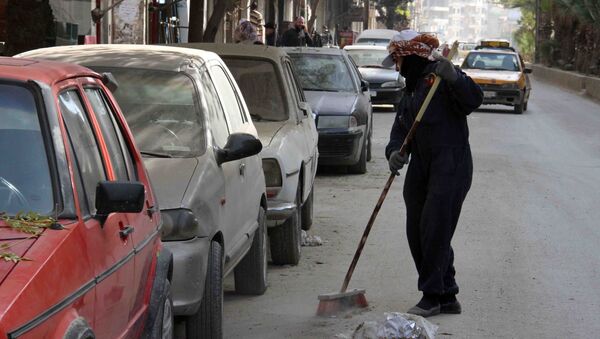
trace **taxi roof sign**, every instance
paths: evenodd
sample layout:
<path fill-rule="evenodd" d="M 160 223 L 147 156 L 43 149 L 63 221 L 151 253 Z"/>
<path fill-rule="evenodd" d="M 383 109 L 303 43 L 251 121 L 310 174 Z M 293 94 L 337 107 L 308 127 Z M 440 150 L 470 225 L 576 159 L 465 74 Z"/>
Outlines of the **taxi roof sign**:
<path fill-rule="evenodd" d="M 500 39 L 493 39 L 495 40 L 490 39 L 488 40 L 481 40 L 480 45 L 480 46 L 485 47 L 503 48 L 507 48 L 511 46 L 508 40 Z"/>

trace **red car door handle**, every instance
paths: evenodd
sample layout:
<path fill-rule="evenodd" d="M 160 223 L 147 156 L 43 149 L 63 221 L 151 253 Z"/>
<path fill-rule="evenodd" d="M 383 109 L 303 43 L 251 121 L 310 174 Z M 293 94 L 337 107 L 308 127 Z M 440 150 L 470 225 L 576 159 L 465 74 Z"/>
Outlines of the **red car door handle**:
<path fill-rule="evenodd" d="M 123 229 L 119 231 L 120 237 L 123 239 L 127 238 L 130 234 L 134 232 L 134 228 L 132 226 L 128 225 L 123 228 Z"/>

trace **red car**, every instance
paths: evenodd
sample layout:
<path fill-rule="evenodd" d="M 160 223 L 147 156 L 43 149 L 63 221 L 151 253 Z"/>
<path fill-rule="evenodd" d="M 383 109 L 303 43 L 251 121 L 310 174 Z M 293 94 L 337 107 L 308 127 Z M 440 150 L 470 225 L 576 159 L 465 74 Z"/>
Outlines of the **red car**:
<path fill-rule="evenodd" d="M 98 338 L 173 337 L 172 301 L 170 295 L 171 254 L 161 246 L 159 231 L 161 220 L 158 207 L 138 150 L 124 118 L 110 91 L 116 84 L 110 74 L 101 75 L 81 66 L 24 59 L 0 58 L 0 337 L 17 338 Z"/>

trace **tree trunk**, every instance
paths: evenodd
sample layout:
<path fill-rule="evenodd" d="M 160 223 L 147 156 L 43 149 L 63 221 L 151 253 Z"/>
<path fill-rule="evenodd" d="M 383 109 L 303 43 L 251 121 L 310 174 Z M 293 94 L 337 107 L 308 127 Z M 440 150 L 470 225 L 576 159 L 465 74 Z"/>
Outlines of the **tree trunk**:
<path fill-rule="evenodd" d="M 216 0 L 214 6 L 213 11 L 207 23 L 206 28 L 202 41 L 207 42 L 215 42 L 215 38 L 227 10 L 230 9 L 233 3 L 233 0 Z"/>
<path fill-rule="evenodd" d="M 203 35 L 204 13 L 204 9 L 203 2 L 207 0 L 191 0 L 190 2 L 189 25 L 188 42 L 202 42 Z"/>
<path fill-rule="evenodd" d="M 314 25 L 314 23 L 317 17 L 316 13 L 320 0 L 312 0 L 310 3 L 311 12 L 311 16 L 308 21 L 308 31 L 311 33 Z"/>

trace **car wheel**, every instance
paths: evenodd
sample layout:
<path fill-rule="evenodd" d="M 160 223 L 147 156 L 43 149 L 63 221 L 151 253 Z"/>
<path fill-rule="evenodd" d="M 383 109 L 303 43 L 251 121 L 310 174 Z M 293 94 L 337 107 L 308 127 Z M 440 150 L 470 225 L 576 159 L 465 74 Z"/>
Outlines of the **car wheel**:
<path fill-rule="evenodd" d="M 296 199 L 296 209 L 292 216 L 285 221 L 282 225 L 275 227 L 270 230 L 270 241 L 271 257 L 274 264 L 283 265 L 287 264 L 294 265 L 299 263 L 301 251 L 301 219 L 302 215 L 301 210 L 301 186 L 299 185 L 297 190 Z"/>
<path fill-rule="evenodd" d="M 237 292 L 241 294 L 263 295 L 267 288 L 267 239 L 265 211 L 261 206 L 259 211 L 258 222 L 258 227 L 254 235 L 252 246 L 249 251 L 239 264 L 235 268 L 234 272 L 235 288 Z"/>
<path fill-rule="evenodd" d="M 367 171 L 367 142 L 365 139 L 365 141 L 362 148 L 360 157 L 358 163 L 354 165 L 348 167 L 348 171 L 353 174 L 365 174 Z"/>
<path fill-rule="evenodd" d="M 514 106 L 514 112 L 517 114 L 522 114 L 524 110 L 524 103 L 522 102 Z"/>
<path fill-rule="evenodd" d="M 186 338 L 222 338 L 223 298 L 223 279 L 222 275 L 223 267 L 222 256 L 223 258 L 223 250 L 221 245 L 217 242 L 213 241 L 210 246 L 206 279 L 202 301 L 199 309 L 196 314 L 187 317 L 186 322 Z"/>
<path fill-rule="evenodd" d="M 153 332 L 153 338 L 170 339 L 174 338 L 174 323 L 173 304 L 171 292 L 171 286 L 169 280 L 165 279 L 164 285 L 163 292 L 161 299 L 162 306 L 157 318 L 156 317 L 155 329 Z"/>
<path fill-rule="evenodd" d="M 307 199 L 304 203 L 302 207 L 302 213 L 301 217 L 302 223 L 302 229 L 306 231 L 307 231 L 311 228 L 313 221 L 313 210 L 314 192 L 314 188 L 312 188 L 310 193 Z"/>

